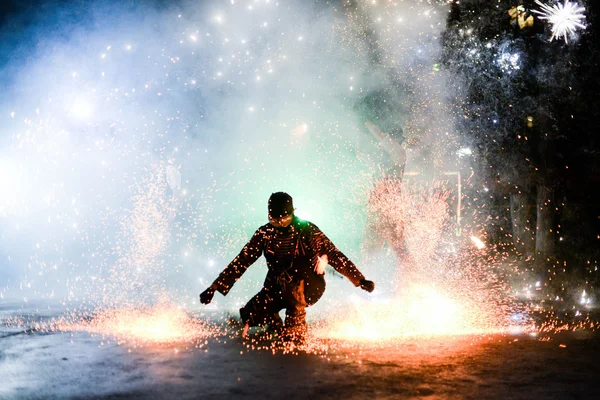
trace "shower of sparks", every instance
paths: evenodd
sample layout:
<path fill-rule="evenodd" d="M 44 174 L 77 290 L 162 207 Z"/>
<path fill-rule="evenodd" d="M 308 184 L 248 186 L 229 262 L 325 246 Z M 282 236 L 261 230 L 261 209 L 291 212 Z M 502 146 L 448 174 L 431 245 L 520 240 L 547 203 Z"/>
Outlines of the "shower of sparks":
<path fill-rule="evenodd" d="M 527 307 L 519 306 L 516 297 L 510 293 L 511 289 L 499 276 L 499 267 L 471 252 L 468 246 L 463 246 L 456 252 L 444 253 L 442 238 L 446 238 L 452 225 L 448 205 L 451 193 L 442 181 L 431 185 L 413 183 L 403 184 L 400 180 L 387 178 L 377 182 L 371 195 L 369 207 L 373 215 L 373 227 L 371 233 L 384 239 L 396 254 L 397 266 L 393 267 L 393 279 L 396 283 L 396 292 L 386 300 L 365 301 L 357 299 L 351 309 L 333 322 L 320 327 L 317 336 L 363 342 L 398 340 L 403 338 L 448 335 L 482 335 L 498 333 L 533 332 L 535 328 L 532 320 L 527 314 Z M 516 324 L 514 318 L 515 312 L 524 315 Z M 476 245 L 484 243 L 473 236 Z"/>
<path fill-rule="evenodd" d="M 100 294 L 90 289 L 90 297 L 103 306 L 128 306 L 154 300 L 162 288 L 161 277 L 167 273 L 164 257 L 171 238 L 171 230 L 176 226 L 171 219 L 177 205 L 168 194 L 167 183 L 169 176 L 165 173 L 166 169 L 163 162 L 146 167 L 146 174 L 131 188 L 135 191 L 131 197 L 132 209 L 121 216 L 116 216 L 120 225 L 120 230 L 117 235 L 119 244 L 110 250 L 115 259 L 99 271 L 93 283 L 103 285 Z M 170 265 L 172 269 L 176 270 L 177 265 Z"/>
<path fill-rule="evenodd" d="M 84 320 L 74 323 L 57 323 L 57 330 L 64 331 L 83 331 L 98 334 L 104 337 L 115 337 L 119 343 L 126 343 L 132 345 L 190 343 L 197 343 L 206 338 L 214 336 L 218 331 L 214 328 L 196 318 L 191 317 L 183 310 L 171 304 L 161 304 L 151 307 L 127 307 L 102 310 L 88 321 Z"/>
<path fill-rule="evenodd" d="M 429 185 L 419 184 L 405 185 L 400 180 L 393 178 L 385 178 L 376 182 L 370 197 L 368 206 L 371 216 L 369 225 L 373 236 L 378 237 L 389 244 L 399 258 L 405 258 L 410 261 L 404 265 L 415 266 L 424 266 L 430 263 L 448 224 L 449 213 L 448 198 L 451 192 L 440 183 Z"/>
<path fill-rule="evenodd" d="M 552 26 L 551 28 L 552 34 L 551 40 L 563 38 L 566 44 L 568 39 L 576 36 L 577 30 L 582 29 L 586 29 L 585 20 L 585 8 L 577 3 L 565 0 L 563 4 L 557 3 L 553 5 L 545 4 L 538 0 L 534 0 L 541 8 L 541 10 L 533 10 L 533 12 L 540 15 L 540 19 L 548 21 Z"/>
<path fill-rule="evenodd" d="M 356 341 L 373 342 L 408 339 L 416 337 L 422 338 L 436 336 L 480 335 L 534 331 L 534 324 L 515 326 L 503 322 L 494 316 L 497 310 L 489 305 L 473 303 L 451 293 L 445 293 L 430 286 L 414 286 L 399 294 L 397 298 L 391 300 L 370 302 L 357 300 L 345 316 L 322 328 L 316 335 L 320 336 L 348 341 Z"/>

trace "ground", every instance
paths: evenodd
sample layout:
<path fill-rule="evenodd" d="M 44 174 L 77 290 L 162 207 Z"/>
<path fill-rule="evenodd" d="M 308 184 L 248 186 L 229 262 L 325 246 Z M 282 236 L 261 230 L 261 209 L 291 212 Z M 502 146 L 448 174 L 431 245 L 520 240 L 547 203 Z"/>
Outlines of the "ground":
<path fill-rule="evenodd" d="M 322 341 L 330 350 L 316 354 L 301 352 L 297 354 L 283 354 L 278 352 L 249 350 L 243 340 L 224 336 L 209 339 L 198 348 L 184 344 L 174 345 L 132 347 L 109 338 L 82 332 L 37 332 L 3 327 L 0 323 L 0 399 L 146 399 L 239 398 L 282 399 L 443 398 L 528 399 L 595 399 L 600 398 L 600 335 L 593 332 L 563 332 L 546 341 L 526 335 L 505 335 L 460 337 L 412 338 L 381 344 L 351 345 Z M 4 315 L 18 315 L 19 310 L 5 310 Z"/>

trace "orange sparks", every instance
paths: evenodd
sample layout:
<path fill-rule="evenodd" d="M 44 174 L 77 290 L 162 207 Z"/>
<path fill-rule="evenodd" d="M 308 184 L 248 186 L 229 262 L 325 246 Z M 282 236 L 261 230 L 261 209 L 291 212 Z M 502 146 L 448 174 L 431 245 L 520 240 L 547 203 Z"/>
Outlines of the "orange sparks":
<path fill-rule="evenodd" d="M 138 344 L 148 344 L 152 343 L 161 344 L 188 342 L 193 342 L 213 335 L 214 331 L 205 323 L 191 317 L 183 310 L 171 305 L 158 305 L 153 307 L 139 308 L 130 307 L 119 309 L 109 309 L 100 311 L 93 319 L 72 324 L 59 324 L 59 330 L 84 331 L 100 334 L 104 336 L 113 336 L 122 341 Z"/>
<path fill-rule="evenodd" d="M 496 310 L 492 307 L 487 307 L 483 304 L 478 305 L 459 298 L 454 298 L 434 288 L 423 286 L 415 286 L 395 299 L 384 302 L 377 302 L 355 301 L 355 309 L 345 314 L 343 318 L 328 325 L 318 328 L 317 336 L 350 341 L 387 341 L 401 338 L 464 335 L 482 335 L 498 333 L 514 333 L 517 328 L 521 333 L 525 328 L 511 326 L 496 316 Z"/>

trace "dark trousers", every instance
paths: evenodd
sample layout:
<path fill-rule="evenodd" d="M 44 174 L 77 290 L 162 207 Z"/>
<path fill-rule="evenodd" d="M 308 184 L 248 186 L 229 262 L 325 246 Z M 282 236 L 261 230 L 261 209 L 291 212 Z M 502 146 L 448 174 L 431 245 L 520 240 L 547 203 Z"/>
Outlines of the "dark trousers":
<path fill-rule="evenodd" d="M 283 329 L 283 323 L 279 314 L 282 309 L 286 309 L 285 324 L 285 329 L 295 329 L 306 330 L 306 307 L 307 305 L 304 294 L 304 280 L 294 280 L 290 282 L 277 282 L 270 284 L 267 280 L 261 291 L 254 296 L 245 306 L 240 309 L 240 313 L 242 321 L 250 326 L 262 326 L 266 325 L 275 330 Z"/>

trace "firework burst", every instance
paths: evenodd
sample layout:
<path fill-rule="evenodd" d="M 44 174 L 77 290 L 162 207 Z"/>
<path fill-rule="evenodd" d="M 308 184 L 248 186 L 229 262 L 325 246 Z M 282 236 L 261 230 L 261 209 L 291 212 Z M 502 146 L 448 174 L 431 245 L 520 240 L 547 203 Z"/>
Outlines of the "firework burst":
<path fill-rule="evenodd" d="M 541 8 L 541 10 L 533 10 L 533 12 L 540 15 L 540 19 L 549 21 L 552 26 L 551 29 L 552 33 L 551 42 L 555 38 L 563 38 L 567 44 L 569 37 L 575 37 L 577 30 L 586 28 L 585 23 L 585 8 L 576 3 L 565 0 L 564 4 L 557 3 L 552 6 L 537 0 L 535 1 Z"/>

